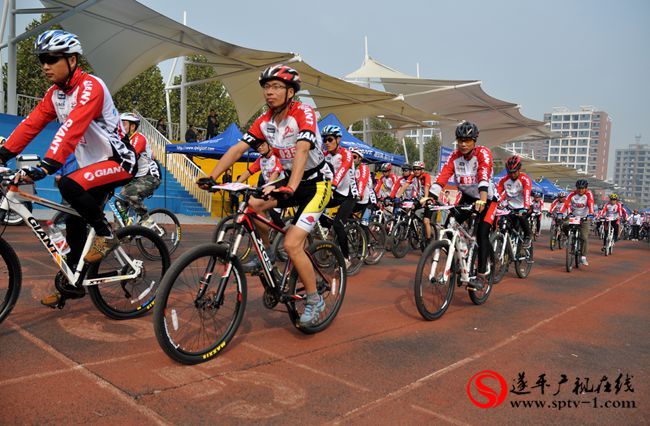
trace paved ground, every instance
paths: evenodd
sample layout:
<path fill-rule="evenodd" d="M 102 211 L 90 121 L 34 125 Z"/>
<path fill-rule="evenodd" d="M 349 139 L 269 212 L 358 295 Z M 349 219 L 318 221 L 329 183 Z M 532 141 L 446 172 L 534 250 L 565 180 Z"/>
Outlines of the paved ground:
<path fill-rule="evenodd" d="M 537 243 L 537 261 L 529 278 L 521 281 L 509 273 L 484 306 L 473 306 L 465 292 L 457 291 L 452 305 L 440 321 L 426 322 L 419 317 L 412 297 L 412 279 L 418 258 L 414 253 L 399 261 L 388 255 L 380 265 L 365 268 L 358 276 L 351 278 L 343 307 L 332 327 L 320 334 L 306 337 L 290 326 L 286 312 L 263 309 L 258 279 L 249 279 L 249 302 L 243 323 L 231 345 L 220 357 L 200 366 L 181 366 L 168 359 L 159 348 L 152 332 L 151 317 L 123 322 L 108 321 L 87 299 L 70 302 L 63 311 L 41 307 L 37 300 L 50 289 L 54 273 L 45 252 L 39 251 L 25 228 L 9 228 L 4 235 L 16 247 L 23 265 L 23 293 L 13 313 L 0 327 L 0 424 L 241 424 L 250 423 L 283 424 L 300 422 L 346 424 L 646 424 L 650 422 L 650 289 L 650 246 L 629 242 L 620 243 L 611 259 L 592 253 L 589 267 L 567 274 L 563 268 L 563 252 L 550 252 L 544 243 Z M 206 239 L 210 229 L 205 225 L 187 225 L 182 250 Z M 500 374 L 504 382 L 486 376 L 469 386 L 469 393 L 480 405 L 506 397 L 498 407 L 482 409 L 472 403 L 468 395 L 469 379 L 486 369 Z"/>

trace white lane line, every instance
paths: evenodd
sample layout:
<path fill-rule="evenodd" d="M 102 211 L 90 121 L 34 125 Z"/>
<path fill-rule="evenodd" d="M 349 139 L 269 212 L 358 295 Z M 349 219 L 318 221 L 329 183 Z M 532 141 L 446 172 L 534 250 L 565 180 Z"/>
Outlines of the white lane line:
<path fill-rule="evenodd" d="M 357 390 L 365 392 L 371 391 L 365 387 L 330 374 L 313 368 L 307 365 L 294 361 L 283 356 L 251 344 L 249 343 L 243 343 L 242 345 L 246 346 L 268 355 L 278 359 L 291 365 L 331 379 Z"/>
<path fill-rule="evenodd" d="M 132 397 L 128 394 L 99 376 L 82 365 L 74 361 L 45 342 L 29 332 L 21 328 L 16 324 L 9 321 L 9 325 L 22 336 L 44 351 L 48 353 L 60 361 L 72 370 L 78 371 L 100 387 L 104 389 L 153 422 L 160 425 L 172 425 L 156 412 L 134 401 Z"/>
<path fill-rule="evenodd" d="M 433 416 L 446 422 L 452 424 L 460 426 L 469 426 L 470 424 L 461 421 L 445 415 L 438 413 L 417 405 L 411 404 L 411 408 L 417 411 Z"/>
<path fill-rule="evenodd" d="M 487 349 L 476 353 L 456 362 L 434 372 L 383 396 L 382 397 L 351 410 L 335 419 L 330 423 L 335 424 L 339 424 L 343 421 L 357 416 L 385 402 L 399 397 L 409 392 L 422 386 L 428 381 L 443 375 L 459 368 L 495 351 L 527 334 L 584 305 L 635 279 L 640 276 L 648 273 L 650 270 L 645 270 L 625 280 L 590 297 L 575 305 L 571 306 L 559 313 L 541 321 L 526 329 L 518 332 Z"/>

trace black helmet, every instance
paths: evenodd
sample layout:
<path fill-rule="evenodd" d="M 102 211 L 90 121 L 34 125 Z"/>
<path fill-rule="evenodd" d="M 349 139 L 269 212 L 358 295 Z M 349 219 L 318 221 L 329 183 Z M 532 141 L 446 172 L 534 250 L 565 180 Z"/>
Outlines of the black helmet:
<path fill-rule="evenodd" d="M 585 179 L 578 179 L 576 182 L 576 188 L 579 189 L 588 188 L 588 181 Z"/>
<path fill-rule="evenodd" d="M 455 133 L 457 139 L 472 139 L 476 141 L 479 135 L 479 130 L 477 126 L 473 123 L 469 122 L 464 122 L 457 126 Z"/>

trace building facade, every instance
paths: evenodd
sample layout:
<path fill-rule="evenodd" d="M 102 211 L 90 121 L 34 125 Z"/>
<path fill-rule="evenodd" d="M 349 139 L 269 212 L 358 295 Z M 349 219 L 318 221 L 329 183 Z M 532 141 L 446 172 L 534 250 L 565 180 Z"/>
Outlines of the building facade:
<path fill-rule="evenodd" d="M 548 140 L 548 148 L 547 161 L 561 163 L 586 173 L 587 176 L 593 176 L 604 181 L 607 177 L 608 156 L 610 144 L 612 119 L 607 112 L 598 110 L 594 107 L 584 106 L 578 111 L 571 111 L 565 107 L 555 107 L 552 112 L 544 114 L 544 121 L 550 124 L 550 130 L 559 133 L 561 137 Z"/>
<path fill-rule="evenodd" d="M 627 199 L 635 199 L 638 206 L 645 208 L 650 207 L 650 145 L 640 143 L 639 137 L 636 144 L 632 144 L 626 149 L 617 149 L 615 152 L 615 165 L 614 182 L 618 187 L 619 194 Z"/>

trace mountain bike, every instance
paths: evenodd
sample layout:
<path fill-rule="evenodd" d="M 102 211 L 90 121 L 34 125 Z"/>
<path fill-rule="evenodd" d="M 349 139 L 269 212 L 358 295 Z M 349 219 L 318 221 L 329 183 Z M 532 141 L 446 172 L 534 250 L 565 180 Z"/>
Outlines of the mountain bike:
<path fill-rule="evenodd" d="M 570 273 L 574 267 L 579 268 L 581 263 L 582 251 L 581 224 L 584 219 L 578 218 L 580 217 L 569 216 L 567 225 L 568 227 L 566 249 L 566 256 L 565 261 L 566 271 Z"/>
<path fill-rule="evenodd" d="M 455 287 L 466 286 L 470 298 L 474 304 L 480 305 L 486 302 L 492 290 L 494 272 L 490 272 L 487 283 L 481 289 L 473 289 L 467 285 L 476 279 L 478 264 L 478 245 L 476 239 L 476 226 L 472 226 L 473 231 L 471 234 L 457 222 L 456 217 L 460 211 L 472 211 L 471 221 L 475 221 L 476 215 L 473 206 L 468 206 L 433 206 L 434 210 L 449 210 L 448 227 L 440 231 L 440 239 L 432 241 L 425 249 L 418 263 L 414 285 L 414 292 L 417 309 L 423 318 L 427 320 L 434 320 L 440 318 L 446 311 L 451 303 Z M 490 250 L 487 267 L 489 271 L 494 271 L 494 253 Z"/>
<path fill-rule="evenodd" d="M 416 200 L 404 200 L 399 206 L 399 210 L 396 216 L 396 221 L 391 233 L 392 241 L 391 251 L 396 258 L 403 258 L 411 248 L 415 250 L 424 250 L 426 243 L 426 238 L 422 219 L 414 213 L 420 206 Z"/>
<path fill-rule="evenodd" d="M 562 231 L 561 226 L 561 222 L 556 218 L 555 214 L 550 214 L 551 219 L 550 236 L 550 241 L 549 243 L 551 252 L 552 250 L 554 252 L 556 245 L 558 249 L 562 249 L 565 243 L 566 237 Z"/>
<path fill-rule="evenodd" d="M 261 222 L 282 234 L 286 232 L 271 221 L 240 204 L 237 219 L 236 236 L 233 243 L 207 243 L 191 249 L 176 260 L 165 275 L 158 293 L 154 310 L 154 329 L 158 343 L 169 357 L 183 364 L 196 364 L 207 361 L 221 353 L 234 336 L 242 320 L 247 301 L 247 281 L 237 254 L 239 244 L 245 235 L 249 235 L 253 244 L 254 252 L 259 258 L 262 267 L 259 275 L 264 289 L 263 303 L 266 308 L 272 309 L 280 303 L 285 305 L 291 322 L 300 331 L 307 334 L 317 333 L 327 328 L 332 322 L 340 309 L 346 290 L 346 273 L 344 260 L 339 248 L 332 242 L 316 241 L 304 249 L 315 271 L 318 293 L 325 299 L 326 307 L 315 324 L 301 327 L 299 320 L 305 306 L 306 298 L 305 288 L 289 258 L 281 271 L 272 264 L 254 223 Z M 212 191 L 221 190 L 243 195 L 245 201 L 251 196 L 261 197 L 263 190 L 239 183 L 212 186 Z"/>
<path fill-rule="evenodd" d="M 86 289 L 98 310 L 112 319 L 128 319 L 138 317 L 148 312 L 153 306 L 155 294 L 162 277 L 169 265 L 169 253 L 163 241 L 152 230 L 139 226 L 131 226 L 118 229 L 114 232 L 120 243 L 109 251 L 101 261 L 89 264 L 82 260 L 90 250 L 96 232 L 91 228 L 88 235 L 79 262 L 74 270 L 68 263 L 58 247 L 22 202 L 30 201 L 60 212 L 79 217 L 79 213 L 70 207 L 62 205 L 20 190 L 20 176 L 16 171 L 6 168 L 0 168 L 1 185 L 0 190 L 4 196 L 0 208 L 0 220 L 10 209 L 17 213 L 31 229 L 47 250 L 60 271 L 55 278 L 55 286 L 62 296 L 57 307 L 63 308 L 67 299 L 72 299 L 82 297 Z M 21 268 L 11 245 L 5 240 L 5 244 L 0 243 L 0 256 L 8 272 L 7 279 L 8 285 L 3 281 L 0 285 L 0 289 L 9 288 L 0 301 L 0 320 L 7 316 L 18 298 L 21 286 Z M 156 261 L 142 255 L 141 246 L 148 247 L 150 255 L 155 253 Z"/>
<path fill-rule="evenodd" d="M 605 230 L 603 251 L 605 256 L 608 256 L 612 254 L 614 245 L 615 244 L 614 237 L 614 228 L 613 224 L 615 220 L 607 219 L 604 221 L 604 225 L 607 230 Z"/>
<path fill-rule="evenodd" d="M 494 283 L 499 283 L 508 270 L 511 262 L 514 262 L 516 275 L 520 278 L 526 278 L 529 274 L 533 264 L 534 249 L 532 243 L 527 249 L 524 245 L 524 236 L 523 231 L 513 219 L 513 212 L 504 209 L 502 210 L 497 210 L 498 223 L 498 227 L 490 236 L 490 242 L 493 249 L 495 261 L 493 274 L 494 276 Z"/>

